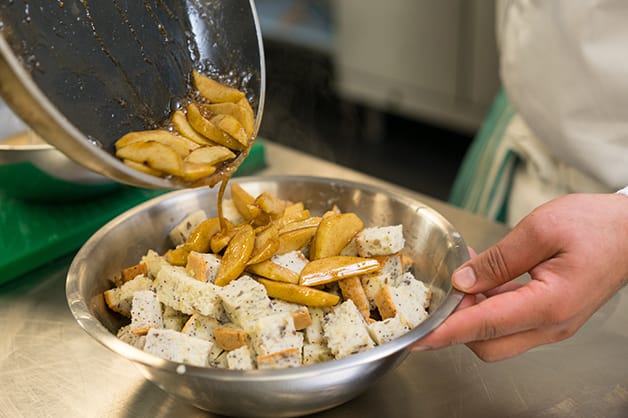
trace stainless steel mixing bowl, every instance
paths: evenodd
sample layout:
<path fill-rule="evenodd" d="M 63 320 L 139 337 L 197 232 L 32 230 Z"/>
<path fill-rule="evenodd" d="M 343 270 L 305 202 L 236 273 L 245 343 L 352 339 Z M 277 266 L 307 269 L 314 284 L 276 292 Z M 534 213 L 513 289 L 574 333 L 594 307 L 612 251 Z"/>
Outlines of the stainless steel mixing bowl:
<path fill-rule="evenodd" d="M 187 214 L 202 207 L 211 216 L 216 216 L 216 190 L 205 188 L 172 192 L 145 203 L 112 220 L 89 239 L 74 258 L 68 273 L 66 290 L 69 306 L 78 323 L 97 341 L 133 362 L 149 380 L 165 391 L 183 398 L 201 408 L 220 414 L 236 416 L 297 416 L 327 409 L 348 401 L 361 393 L 378 378 L 401 363 L 408 353 L 407 346 L 428 333 L 442 322 L 455 308 L 463 296 L 451 287 L 450 277 L 454 269 L 470 257 L 463 239 L 450 223 L 435 211 L 418 201 L 380 189 L 347 181 L 308 177 L 250 177 L 235 180 L 253 195 L 267 190 L 284 199 L 302 202 L 315 213 L 321 213 L 336 204 L 343 210 L 357 213 L 368 226 L 402 224 L 406 241 L 406 252 L 414 261 L 413 269 L 416 276 L 425 281 L 434 292 L 428 319 L 407 334 L 393 341 L 347 358 L 305 367 L 279 370 L 238 371 L 185 366 L 153 356 L 118 340 L 114 334 L 123 322 L 106 308 L 102 293 L 112 286 L 112 279 L 121 268 L 135 264 L 149 248 L 162 252 L 168 247 L 168 231 Z"/>

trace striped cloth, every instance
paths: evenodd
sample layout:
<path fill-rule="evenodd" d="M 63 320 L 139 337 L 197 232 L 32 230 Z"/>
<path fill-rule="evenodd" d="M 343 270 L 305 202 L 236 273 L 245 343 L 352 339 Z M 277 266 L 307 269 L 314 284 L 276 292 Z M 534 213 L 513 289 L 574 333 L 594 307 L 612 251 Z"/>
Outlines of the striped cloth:
<path fill-rule="evenodd" d="M 454 205 L 496 221 L 505 222 L 508 198 L 512 178 L 518 159 L 517 155 L 508 141 L 504 141 L 504 134 L 516 113 L 509 102 L 505 92 L 502 88 L 497 94 L 492 104 L 488 114 L 465 156 L 455 179 L 449 198 L 449 202 Z"/>

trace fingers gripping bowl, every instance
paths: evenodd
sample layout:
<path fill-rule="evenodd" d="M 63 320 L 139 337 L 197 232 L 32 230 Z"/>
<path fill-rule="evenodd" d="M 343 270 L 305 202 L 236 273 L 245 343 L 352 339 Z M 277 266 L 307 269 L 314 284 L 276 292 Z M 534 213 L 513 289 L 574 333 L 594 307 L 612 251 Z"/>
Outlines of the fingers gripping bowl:
<path fill-rule="evenodd" d="M 167 232 L 186 215 L 200 208 L 215 215 L 216 190 L 203 188 L 170 193 L 139 206 L 111 221 L 89 239 L 77 254 L 68 273 L 66 289 L 68 303 L 79 324 L 97 341 L 136 364 L 145 377 L 167 392 L 183 398 L 199 407 L 219 414 L 243 416 L 294 416 L 307 414 L 333 407 L 349 400 L 363 392 L 379 377 L 399 364 L 407 355 L 406 347 L 438 326 L 456 307 L 463 296 L 451 287 L 450 277 L 454 269 L 469 258 L 467 247 L 459 233 L 437 212 L 417 201 L 365 185 L 345 181 L 310 177 L 261 177 L 237 179 L 239 183 L 253 195 L 267 190 L 280 198 L 303 202 L 312 212 L 324 212 L 334 204 L 361 217 L 367 225 L 403 225 L 407 253 L 413 260 L 413 272 L 429 286 L 433 294 L 428 318 L 408 333 L 390 342 L 351 356 L 310 366 L 277 370 L 236 371 L 183 365 L 158 358 L 124 343 L 115 336 L 123 320 L 109 311 L 103 299 L 103 292 L 112 286 L 111 278 L 124 267 L 134 264 L 150 248 L 162 253 L 171 246 Z"/>

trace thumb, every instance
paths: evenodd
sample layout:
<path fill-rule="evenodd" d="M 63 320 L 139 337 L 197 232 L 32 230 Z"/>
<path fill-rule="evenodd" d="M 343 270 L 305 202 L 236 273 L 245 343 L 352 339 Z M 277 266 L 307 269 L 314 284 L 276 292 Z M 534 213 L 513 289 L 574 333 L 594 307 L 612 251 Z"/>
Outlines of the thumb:
<path fill-rule="evenodd" d="M 558 250 L 545 229 L 537 226 L 535 216 L 529 215 L 499 242 L 462 265 L 452 274 L 453 285 L 459 290 L 468 293 L 480 293 L 510 281 L 529 271 L 537 265 L 553 256 Z"/>

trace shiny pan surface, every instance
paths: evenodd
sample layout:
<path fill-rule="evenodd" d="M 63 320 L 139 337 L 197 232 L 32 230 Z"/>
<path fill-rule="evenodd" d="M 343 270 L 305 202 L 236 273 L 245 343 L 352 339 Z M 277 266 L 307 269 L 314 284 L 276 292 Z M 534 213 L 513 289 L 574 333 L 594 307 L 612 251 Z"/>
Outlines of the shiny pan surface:
<path fill-rule="evenodd" d="M 233 416 L 297 416 L 328 409 L 352 399 L 364 391 L 380 377 L 401 363 L 408 354 L 407 346 L 428 333 L 450 315 L 462 298 L 462 294 L 452 289 L 450 278 L 453 270 L 469 258 L 467 246 L 461 236 L 446 219 L 434 210 L 420 202 L 401 195 L 358 183 L 326 178 L 281 176 L 277 177 L 253 177 L 234 179 L 253 195 L 268 191 L 284 199 L 301 202 L 315 214 L 320 214 L 335 205 L 345 212 L 354 212 L 369 226 L 402 224 L 406 241 L 405 253 L 414 259 L 413 270 L 416 276 L 427 283 L 433 292 L 429 318 L 407 334 L 391 342 L 346 358 L 305 367 L 277 370 L 238 371 L 185 366 L 150 355 L 117 339 L 114 332 L 122 325 L 122 319 L 107 310 L 102 293 L 112 286 L 112 278 L 123 268 L 134 264 L 151 248 L 161 253 L 169 247 L 168 231 L 190 213 L 202 207 L 209 216 L 216 216 L 217 189 L 203 188 L 172 192 L 147 202 L 119 216 L 103 227 L 88 240 L 76 255 L 68 272 L 66 287 L 67 300 L 71 311 L 82 328 L 101 344 L 132 361 L 148 379 L 165 391 L 183 398 L 201 408 L 215 413 Z"/>

